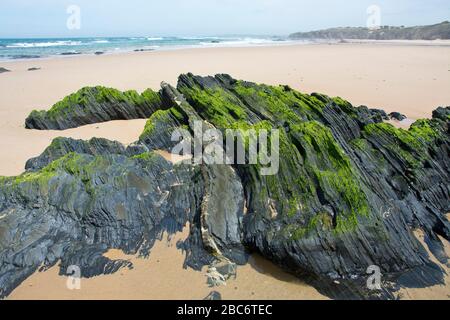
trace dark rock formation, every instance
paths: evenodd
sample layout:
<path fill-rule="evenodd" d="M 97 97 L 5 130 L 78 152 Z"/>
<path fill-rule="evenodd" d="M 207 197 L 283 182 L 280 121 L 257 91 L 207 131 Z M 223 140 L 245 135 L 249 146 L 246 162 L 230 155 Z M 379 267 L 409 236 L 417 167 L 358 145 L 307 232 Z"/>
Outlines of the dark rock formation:
<path fill-rule="evenodd" d="M 398 286 L 428 286 L 442 283 L 444 271 L 431 261 L 426 251 L 411 231 L 421 228 L 431 252 L 442 264 L 448 261 L 438 235 L 450 241 L 450 224 L 444 214 L 450 211 L 450 139 L 449 134 L 450 108 L 437 108 L 432 119 L 416 121 L 408 131 L 383 123 L 384 113 L 363 106 L 356 108 L 341 98 L 333 98 L 317 93 L 306 95 L 285 86 L 271 86 L 236 80 L 227 75 L 202 77 L 186 74 L 180 76 L 176 89 L 164 83 L 159 95 L 159 111 L 153 110 L 140 140 L 126 148 L 118 143 L 101 139 L 86 141 L 58 138 L 38 157 L 27 161 L 27 172 L 18 177 L 0 178 L 0 296 L 6 295 L 24 279 L 42 265 L 46 268 L 60 261 L 61 273 L 70 265 L 80 265 L 83 277 L 112 272 L 122 267 L 131 267 L 124 261 L 112 261 L 102 256 L 110 247 L 147 256 L 155 240 L 165 230 L 173 233 L 189 223 L 190 236 L 176 245 L 186 253 L 185 266 L 199 270 L 208 264 L 208 284 L 215 286 L 236 274 L 235 264 L 246 263 L 248 252 L 257 252 L 313 285 L 322 293 L 335 298 L 391 298 Z M 209 128 L 249 130 L 279 129 L 279 171 L 274 175 L 261 175 L 261 165 L 172 164 L 152 151 L 159 149 L 170 151 L 174 145 L 170 135 L 176 127 L 194 131 L 194 121 L 203 121 L 202 132 Z M 369 290 L 366 284 L 369 266 L 378 266 L 383 274 L 382 290 Z M 89 96 L 83 105 L 88 110 L 98 109 L 98 102 Z M 109 104 L 111 114 L 125 105 Z M 248 151 L 248 143 L 243 143 L 244 150 Z M 69 123 L 77 123 L 71 115 Z"/>
<path fill-rule="evenodd" d="M 404 115 L 398 112 L 393 112 L 389 114 L 389 116 L 390 118 L 398 121 L 402 121 L 408 118 Z"/>
<path fill-rule="evenodd" d="M 75 51 L 71 51 L 69 52 L 64 52 L 60 53 L 60 55 L 65 56 L 77 55 L 81 55 L 83 53 Z"/>
<path fill-rule="evenodd" d="M 40 67 L 30 67 L 32 68 L 28 68 L 27 71 L 37 71 L 41 69 Z"/>
<path fill-rule="evenodd" d="M 79 265 L 83 277 L 89 277 L 109 272 L 113 272 L 123 265 L 123 261 L 112 261 L 102 256 L 109 248 L 117 248 L 133 254 L 138 253 L 146 257 L 156 238 L 160 237 L 165 230 L 171 233 L 181 230 L 187 221 L 195 219 L 199 214 L 202 191 L 199 168 L 175 167 L 154 153 L 145 153 L 133 158 L 115 154 L 97 156 L 72 152 L 54 161 L 48 166 L 36 172 L 28 172 L 18 178 L 1 178 L 0 195 L 1 202 L 0 239 L 0 296 L 7 294 L 18 284 L 42 265 L 46 268 L 60 261 L 61 273 L 65 275 L 68 265 Z"/>
<path fill-rule="evenodd" d="M 40 156 L 28 160 L 24 168 L 29 171 L 36 171 L 44 168 L 52 162 L 60 158 L 69 153 L 73 152 L 81 154 L 87 154 L 95 156 L 99 155 L 118 154 L 126 154 L 126 149 L 121 143 L 100 138 L 94 138 L 88 141 L 59 137 L 53 140 L 50 146 L 46 148 Z"/>
<path fill-rule="evenodd" d="M 31 129 L 48 130 L 46 129 L 61 130 L 77 127 L 88 124 L 97 123 L 114 120 L 125 120 L 143 118 L 147 118 L 154 112 L 162 107 L 160 95 L 149 89 L 140 94 L 133 90 L 124 92 L 114 89 L 99 86 L 95 87 L 87 87 L 83 88 L 77 92 L 68 96 L 53 106 L 47 111 L 33 111 L 28 117 L 25 122 L 26 128 Z"/>
<path fill-rule="evenodd" d="M 371 114 L 375 117 L 376 117 L 377 121 L 378 122 L 382 122 L 384 120 L 390 120 L 390 118 L 384 110 L 378 109 L 370 109 Z"/>
<path fill-rule="evenodd" d="M 447 121 L 449 120 L 450 112 L 450 106 L 446 107 L 440 107 L 433 111 L 432 116 L 434 118 L 439 119 L 443 121 Z"/>
<path fill-rule="evenodd" d="M 336 40 L 345 39 L 359 39 L 382 40 L 427 40 L 450 39 L 450 24 L 447 20 L 441 23 L 433 25 L 408 27 L 382 26 L 376 30 L 372 30 L 362 27 L 347 27 L 333 28 L 315 31 L 294 33 L 289 36 L 292 39 L 332 39 Z"/>
<path fill-rule="evenodd" d="M 34 59 L 41 58 L 41 56 L 39 55 L 33 55 L 29 54 L 31 55 L 25 54 L 18 54 L 16 55 L 10 55 L 6 56 L 9 58 L 16 59 Z"/>
<path fill-rule="evenodd" d="M 280 171 L 276 176 L 260 177 L 252 167 L 236 166 L 245 188 L 248 211 L 244 221 L 245 244 L 295 273 L 311 275 L 355 283 L 364 276 L 367 268 L 371 264 L 380 266 L 384 274 L 392 275 L 432 264 L 411 232 L 411 227 L 421 227 L 433 243 L 437 257 L 445 255 L 436 233 L 449 240 L 449 224 L 444 215 L 449 209 L 449 152 L 448 119 L 444 121 L 438 119 L 417 121 L 408 132 L 363 116 L 364 109 L 355 109 L 346 101 L 321 95 L 306 96 L 286 87 L 274 87 L 237 81 L 225 75 L 204 78 L 184 75 L 179 79 L 178 88 L 198 113 L 218 128 L 224 128 L 240 121 L 255 125 L 262 120 L 283 130 L 280 149 Z M 431 276 L 423 280 L 434 282 L 435 278 Z M 211 105 L 217 109 L 211 113 Z"/>
<path fill-rule="evenodd" d="M 243 264 L 247 261 L 243 244 L 242 229 L 244 206 L 244 191 L 240 180 L 231 166 L 217 165 L 204 166 L 203 179 L 207 188 L 203 199 L 201 227 L 204 231 L 203 242 L 206 247 L 217 256 L 223 256 L 233 261 Z"/>
<path fill-rule="evenodd" d="M 216 291 L 212 291 L 208 296 L 203 299 L 206 300 L 222 300 L 222 297 L 220 293 Z"/>
<path fill-rule="evenodd" d="M 0 75 L 2 73 L 9 72 L 11 71 L 5 68 L 1 67 L 0 68 Z"/>

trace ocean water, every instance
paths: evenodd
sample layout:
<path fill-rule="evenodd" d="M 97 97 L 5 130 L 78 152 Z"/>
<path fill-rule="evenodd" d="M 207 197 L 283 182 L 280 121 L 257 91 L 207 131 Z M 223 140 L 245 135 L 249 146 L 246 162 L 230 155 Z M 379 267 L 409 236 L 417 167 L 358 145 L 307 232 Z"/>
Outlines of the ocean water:
<path fill-rule="evenodd" d="M 137 37 L 71 38 L 11 39 L 0 39 L 0 60 L 23 59 L 32 59 L 56 56 L 66 56 L 82 54 L 109 53 L 119 52 L 173 49 L 189 47 L 206 47 L 229 46 L 253 46 L 273 44 L 285 44 L 293 42 L 284 37 L 272 36 L 230 36 L 228 37 Z"/>

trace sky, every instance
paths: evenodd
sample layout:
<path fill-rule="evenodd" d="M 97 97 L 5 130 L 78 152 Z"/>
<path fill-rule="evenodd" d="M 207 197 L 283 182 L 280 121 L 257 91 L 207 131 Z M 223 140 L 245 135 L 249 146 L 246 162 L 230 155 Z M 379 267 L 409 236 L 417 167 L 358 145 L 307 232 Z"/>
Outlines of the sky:
<path fill-rule="evenodd" d="M 450 0 L 313 0 L 309 1 L 299 0 L 0 0 L 0 38 L 41 37 L 146 36 L 199 36 L 222 35 L 285 35 L 300 31 L 307 31 L 340 26 L 365 26 L 368 18 L 367 8 L 372 5 L 377 5 L 380 9 L 381 25 L 416 25 L 433 24 L 450 19 Z M 67 28 L 67 20 L 74 17 L 66 11 L 72 5 L 76 5 L 80 10 L 79 28 Z"/>

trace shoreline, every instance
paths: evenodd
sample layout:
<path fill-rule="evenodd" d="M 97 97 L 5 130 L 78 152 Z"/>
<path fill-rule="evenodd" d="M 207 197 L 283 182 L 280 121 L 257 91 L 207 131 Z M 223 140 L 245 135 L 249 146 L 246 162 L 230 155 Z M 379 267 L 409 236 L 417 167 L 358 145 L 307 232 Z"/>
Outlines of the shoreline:
<path fill-rule="evenodd" d="M 35 61 L 56 59 L 63 58 L 71 58 L 87 56 L 122 55 L 124 54 L 160 51 L 164 52 L 167 51 L 173 51 L 195 49 L 226 48 L 253 48 L 286 46 L 315 44 L 316 43 L 305 40 L 291 40 L 287 39 L 280 41 L 275 41 L 268 43 L 240 43 L 232 44 L 224 42 L 205 44 L 179 45 L 167 45 L 163 46 L 155 45 L 142 46 L 138 47 L 118 48 L 114 50 L 101 48 L 95 51 L 89 52 L 85 52 L 71 51 L 69 46 L 68 52 L 51 55 L 27 58 L 20 58 L 16 59 L 12 58 L 8 59 L 4 59 L 0 58 L 0 63 L 16 62 Z M 71 40 L 71 38 L 60 38 L 62 39 Z M 99 54 L 96 52 L 102 52 Z"/>
<path fill-rule="evenodd" d="M 125 49 L 114 51 L 110 50 L 103 51 L 99 50 L 100 54 L 93 52 L 87 53 L 65 54 L 52 55 L 39 57 L 12 59 L 0 59 L 0 64 L 19 62 L 33 62 L 46 61 L 56 59 L 67 59 L 83 57 L 90 57 L 114 55 L 124 55 L 136 53 L 151 52 L 161 52 L 185 50 L 208 49 L 216 49 L 233 48 L 237 49 L 254 48 L 280 47 L 291 46 L 314 46 L 337 45 L 343 46 L 346 45 L 376 45 L 399 46 L 412 46 L 435 47 L 450 47 L 450 40 L 379 40 L 357 39 L 317 39 L 313 40 L 305 39 L 297 39 L 289 40 L 263 44 L 238 44 L 234 45 L 226 44 L 221 45 L 220 43 L 208 45 L 181 45 L 165 46 L 153 48 L 141 48 Z"/>

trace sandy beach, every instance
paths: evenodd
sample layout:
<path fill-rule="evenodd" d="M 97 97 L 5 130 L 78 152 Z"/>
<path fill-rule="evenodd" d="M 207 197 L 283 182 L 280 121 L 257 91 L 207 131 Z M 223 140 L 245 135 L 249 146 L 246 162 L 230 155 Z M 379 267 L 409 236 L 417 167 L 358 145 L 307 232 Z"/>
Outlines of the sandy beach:
<path fill-rule="evenodd" d="M 40 154 L 55 137 L 62 136 L 83 139 L 102 137 L 128 144 L 136 140 L 143 129 L 146 120 L 118 121 L 92 125 L 64 131 L 37 131 L 24 129 L 24 120 L 33 109 L 48 109 L 60 99 L 84 86 L 101 85 L 113 87 L 123 90 L 134 89 L 141 91 L 147 88 L 159 89 L 160 82 L 165 81 L 175 85 L 178 74 L 189 72 L 202 75 L 228 73 L 236 78 L 268 84 L 286 84 L 304 93 L 319 92 L 332 96 L 340 96 L 355 104 L 401 112 L 412 120 L 429 117 L 436 107 L 450 105 L 450 46 L 377 44 L 302 45 L 260 47 L 188 49 L 104 55 L 8 62 L 0 62 L 0 66 L 12 71 L 0 74 L 0 175 L 13 176 L 23 172 L 26 160 Z M 325 298 L 312 288 L 257 257 L 252 257 L 252 263 L 238 269 L 238 277 L 225 287 L 213 289 L 207 287 L 204 273 L 182 269 L 184 256 L 175 246 L 176 240 L 187 238 L 184 232 L 175 236 L 169 244 L 164 240 L 157 243 L 148 261 L 126 256 L 136 267 L 132 270 L 123 270 L 115 274 L 82 281 L 82 290 L 67 291 L 65 277 L 57 277 L 57 266 L 44 273 L 37 273 L 28 279 L 11 294 L 10 299 L 89 299 L 93 298 L 118 299 L 202 299 L 212 290 L 218 290 L 224 299 L 321 299 Z M 450 280 L 447 276 L 446 284 L 421 295 L 420 290 L 402 292 L 402 298 L 428 298 L 449 299 Z M 111 251 L 114 257 L 124 258 L 120 252 Z M 26 71 L 32 67 L 42 68 L 35 71 Z"/>

